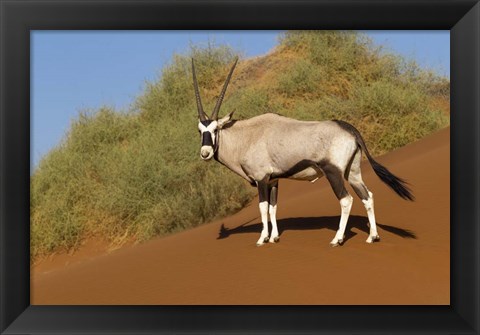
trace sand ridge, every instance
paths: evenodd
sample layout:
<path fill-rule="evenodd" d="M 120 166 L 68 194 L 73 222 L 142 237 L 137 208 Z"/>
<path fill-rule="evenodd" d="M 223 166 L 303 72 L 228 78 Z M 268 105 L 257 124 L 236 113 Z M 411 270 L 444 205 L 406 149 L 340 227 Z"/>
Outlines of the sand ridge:
<path fill-rule="evenodd" d="M 279 190 L 278 220 L 280 243 L 256 247 L 255 243 L 261 231 L 260 217 L 256 200 L 235 215 L 186 231 L 139 245 L 126 247 L 110 253 L 101 252 L 79 260 L 73 255 L 67 266 L 63 257 L 60 264 L 54 257 L 32 268 L 31 281 L 31 303 L 35 305 L 52 304 L 96 304 L 161 305 L 176 304 L 211 305 L 265 305 L 274 304 L 287 305 L 312 304 L 316 305 L 375 304 L 450 304 L 450 129 L 446 128 L 426 138 L 378 158 L 390 170 L 410 183 L 416 199 L 413 203 L 401 199 L 383 184 L 365 161 L 362 167 L 363 180 L 375 196 L 375 209 L 381 241 L 372 245 L 365 243 L 368 233 L 366 212 L 360 200 L 355 196 L 344 245 L 336 248 L 328 246 L 338 227 L 340 207 L 325 177 L 314 183 L 281 180 Z"/>

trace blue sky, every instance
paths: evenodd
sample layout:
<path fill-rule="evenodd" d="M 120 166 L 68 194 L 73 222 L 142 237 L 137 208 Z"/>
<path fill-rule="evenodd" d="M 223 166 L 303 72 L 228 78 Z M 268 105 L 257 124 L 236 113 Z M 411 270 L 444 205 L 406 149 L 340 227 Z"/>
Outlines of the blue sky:
<path fill-rule="evenodd" d="M 201 31 L 197 32 L 181 31 L 32 31 L 31 36 L 31 157 L 32 169 L 36 166 L 41 158 L 52 148 L 57 145 L 68 130 L 71 120 L 76 118 L 80 110 L 97 108 L 103 105 L 112 106 L 119 109 L 127 108 L 142 91 L 145 82 L 155 80 L 160 75 L 162 67 L 169 61 L 174 53 L 182 53 L 188 50 L 190 44 L 205 44 L 209 40 L 219 44 L 226 44 L 242 51 L 246 57 L 250 57 L 267 53 L 278 41 L 279 31 Z M 386 51 L 395 52 L 416 60 L 422 67 L 432 69 L 443 75 L 450 76 L 450 31 L 364 31 L 377 44 L 384 45 Z"/>

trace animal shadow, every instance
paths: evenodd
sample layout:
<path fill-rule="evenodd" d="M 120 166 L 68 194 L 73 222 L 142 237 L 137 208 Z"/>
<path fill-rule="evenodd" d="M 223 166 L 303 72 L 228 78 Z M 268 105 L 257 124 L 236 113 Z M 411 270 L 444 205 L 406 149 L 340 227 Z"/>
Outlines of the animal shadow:
<path fill-rule="evenodd" d="M 303 217 L 289 218 L 277 220 L 280 237 L 285 230 L 309 230 L 328 229 L 337 232 L 340 216 L 325 216 L 323 217 Z M 256 220 L 252 220 L 234 228 L 227 228 L 223 223 L 220 229 L 217 239 L 223 239 L 228 237 L 233 234 L 252 233 L 260 233 L 262 229 L 262 223 L 258 222 L 250 225 L 249 223 Z M 362 216 L 350 215 L 345 233 L 345 241 L 346 241 L 357 234 L 352 231 L 352 227 L 369 234 L 368 218 Z M 403 238 L 417 239 L 416 235 L 413 231 L 383 224 L 377 223 L 377 227 L 382 230 L 392 233 Z"/>

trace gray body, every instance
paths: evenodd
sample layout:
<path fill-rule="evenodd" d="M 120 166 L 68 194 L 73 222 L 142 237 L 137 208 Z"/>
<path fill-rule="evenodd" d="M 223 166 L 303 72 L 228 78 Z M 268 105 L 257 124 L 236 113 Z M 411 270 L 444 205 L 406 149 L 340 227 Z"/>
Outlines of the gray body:
<path fill-rule="evenodd" d="M 218 142 L 217 160 L 253 184 L 260 181 L 271 181 L 281 178 L 312 181 L 323 176 L 322 167 L 329 163 L 339 167 L 345 167 L 357 149 L 357 145 L 354 137 L 342 129 L 333 121 L 314 122 L 302 121 L 292 119 L 275 114 L 269 113 L 245 120 L 233 121 L 218 132 L 217 138 Z"/>
<path fill-rule="evenodd" d="M 353 200 L 345 188 L 344 180 L 348 181 L 365 206 L 369 222 L 370 232 L 366 242 L 371 243 L 379 240 L 375 222 L 373 195 L 363 182 L 360 168 L 362 151 L 364 152 L 378 177 L 404 199 L 413 200 L 413 196 L 403 180 L 395 176 L 372 158 L 361 135 L 355 127 L 343 121 L 301 121 L 270 113 L 239 121 L 231 120 L 233 112 L 220 119 L 217 116 L 236 63 L 231 68 L 211 117 L 203 111 L 194 65 L 192 59 L 192 70 L 199 120 L 198 128 L 201 135 L 201 146 L 200 155 L 203 160 L 215 159 L 259 189 L 259 206 L 263 228 L 257 243 L 258 247 L 266 242 L 278 243 L 279 235 L 276 219 L 278 188 L 278 180 L 284 178 L 313 181 L 325 175 L 340 203 L 341 213 L 339 227 L 331 243 L 332 247 L 343 244 L 346 226 Z M 270 235 L 268 227 L 268 215 L 273 225 Z"/>

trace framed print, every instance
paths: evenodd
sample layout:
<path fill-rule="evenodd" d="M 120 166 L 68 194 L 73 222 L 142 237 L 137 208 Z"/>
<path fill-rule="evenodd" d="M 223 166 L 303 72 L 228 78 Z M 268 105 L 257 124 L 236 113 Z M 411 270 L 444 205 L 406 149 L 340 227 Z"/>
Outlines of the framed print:
<path fill-rule="evenodd" d="M 479 332 L 478 247 L 479 65 L 480 5 L 475 1 L 368 2 L 288 1 L 121 1 L 6 1 L 1 2 L 1 218 L 1 277 L 0 332 L 6 334 L 31 333 L 344 333 L 456 333 L 475 334 Z M 36 83 L 38 39 L 44 33 L 70 32 L 62 37 L 73 51 L 80 37 L 91 41 L 98 35 L 108 36 L 111 49 L 133 59 L 142 32 L 159 32 L 178 40 L 190 31 L 283 32 L 275 50 L 283 48 L 288 52 L 248 58 L 210 43 L 204 50 L 193 45 L 189 54 L 177 54 L 162 71 L 161 84 L 146 83 L 146 92 L 132 108 L 141 112 L 120 117 L 108 106 L 95 114 L 81 113 L 54 157 L 42 162 L 44 171 L 53 171 L 53 179 L 32 179 L 32 146 L 36 145 L 34 126 L 40 121 L 34 111 L 36 93 L 48 88 Z M 449 30 L 451 68 L 449 80 L 425 71 L 412 64 L 371 51 L 349 32 L 377 30 Z M 161 247 L 151 241 L 135 247 L 134 253 L 122 248 L 90 267 L 88 258 L 73 271 L 59 275 L 31 266 L 33 261 L 65 246 L 66 251 L 79 248 L 82 234 L 109 236 L 112 245 L 121 245 L 197 226 L 192 223 L 199 216 L 211 224 L 166 237 Z M 301 195 L 282 209 L 282 196 L 295 194 L 293 186 L 279 187 L 274 178 L 304 179 L 313 183 L 324 174 L 329 196 L 314 193 L 331 212 L 319 212 Z M 314 146 L 306 137 L 313 119 L 336 119 L 317 127 L 322 128 L 322 143 L 331 142 L 337 151 L 300 159 L 294 153 Z M 232 119 L 232 111 L 244 118 L 263 113 L 270 119 L 256 122 L 276 129 L 266 141 L 263 131 L 235 139 L 232 133 L 243 124 Z M 231 221 L 224 217 L 249 203 L 254 196 L 236 183 L 236 175 L 203 168 L 212 157 L 257 188 L 259 206 L 248 206 Z M 271 143 L 269 157 L 245 154 L 240 169 L 229 163 L 238 153 L 221 142 L 248 145 Z M 451 126 L 391 155 L 376 157 L 446 126 Z M 115 36 L 131 34 L 132 48 L 115 49 Z M 201 145 L 193 147 L 190 135 L 180 130 L 198 127 Z M 313 246 L 308 234 L 314 234 L 337 248 Z M 356 150 L 362 150 L 372 168 L 360 176 L 361 159 Z M 81 225 L 61 209 L 64 203 L 85 219 Z M 350 110 L 357 105 L 372 113 L 353 120 Z M 403 130 L 392 138 L 381 126 L 383 121 Z M 236 191 L 227 198 L 235 205 L 223 206 L 222 187 Z M 59 65 L 61 53 L 46 52 L 44 59 Z M 50 91 L 50 100 L 65 99 L 61 87 Z M 352 83 L 364 83 L 355 90 L 355 104 L 348 105 Z M 189 192 L 169 197 L 169 191 L 180 185 Z M 338 42 L 343 44 L 332 56 L 323 50 Z M 275 218 L 277 189 L 280 193 L 278 231 Z M 414 212 L 418 223 L 392 224 L 392 220 L 410 220 Z M 91 148 L 100 152 L 95 156 L 74 156 Z M 79 94 L 83 89 L 80 65 L 76 84 Z M 350 57 L 362 58 L 364 63 L 352 67 Z M 282 73 L 273 76 L 266 67 L 279 67 Z M 360 215 L 353 210 L 349 190 L 354 196 Z M 405 74 L 396 82 L 385 73 Z M 265 179 L 261 169 L 268 165 L 270 180 Z M 58 174 L 62 166 L 76 166 L 63 174 Z M 271 285 L 256 286 L 256 276 Z M 56 240 L 59 231 L 71 240 Z M 45 233 L 40 222 L 52 224 Z M 405 206 L 417 197 L 417 207 Z M 291 105 L 301 112 L 289 115 Z M 56 203 L 44 201 L 47 192 Z M 382 104 L 398 113 L 386 113 Z M 346 191 L 342 175 L 352 188 Z M 157 169 L 159 161 L 170 168 Z M 376 220 L 371 190 L 375 195 Z M 322 145 L 309 151 L 322 152 Z M 125 196 L 117 198 L 118 187 Z M 316 45 L 314 52 L 304 45 Z M 336 266 L 320 267 L 334 261 Z M 130 80 L 120 75 L 116 81 Z M 294 103 L 300 95 L 303 104 Z M 155 135 L 141 130 L 148 127 Z"/>

